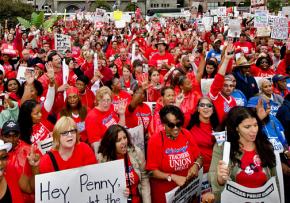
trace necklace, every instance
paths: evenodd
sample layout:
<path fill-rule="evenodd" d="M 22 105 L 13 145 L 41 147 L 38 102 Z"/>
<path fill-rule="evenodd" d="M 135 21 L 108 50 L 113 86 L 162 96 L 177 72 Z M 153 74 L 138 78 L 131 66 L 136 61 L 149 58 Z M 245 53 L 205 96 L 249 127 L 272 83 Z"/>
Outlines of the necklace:
<path fill-rule="evenodd" d="M 166 135 L 169 139 L 173 140 L 177 140 L 175 139 L 178 138 L 171 135 L 166 133 Z"/>

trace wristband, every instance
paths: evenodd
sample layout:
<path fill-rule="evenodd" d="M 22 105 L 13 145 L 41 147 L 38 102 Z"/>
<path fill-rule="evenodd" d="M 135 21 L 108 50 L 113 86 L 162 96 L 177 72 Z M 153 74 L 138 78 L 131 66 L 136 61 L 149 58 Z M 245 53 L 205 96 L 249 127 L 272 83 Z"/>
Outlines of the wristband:
<path fill-rule="evenodd" d="M 198 169 L 201 169 L 201 165 L 196 161 L 193 163 L 196 164 L 198 167 Z"/>

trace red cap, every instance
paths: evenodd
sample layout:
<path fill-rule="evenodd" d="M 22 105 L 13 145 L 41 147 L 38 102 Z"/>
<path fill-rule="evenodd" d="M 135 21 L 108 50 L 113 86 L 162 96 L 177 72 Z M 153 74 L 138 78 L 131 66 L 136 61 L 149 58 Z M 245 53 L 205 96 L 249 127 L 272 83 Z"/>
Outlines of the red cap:
<path fill-rule="evenodd" d="M 38 63 L 34 66 L 36 66 L 42 70 L 43 72 L 45 69 L 45 68 L 43 64 L 42 63 Z"/>
<path fill-rule="evenodd" d="M 79 92 L 78 89 L 76 87 L 73 86 L 69 87 L 66 91 L 67 96 L 69 96 L 71 94 L 77 94 L 78 96 Z"/>

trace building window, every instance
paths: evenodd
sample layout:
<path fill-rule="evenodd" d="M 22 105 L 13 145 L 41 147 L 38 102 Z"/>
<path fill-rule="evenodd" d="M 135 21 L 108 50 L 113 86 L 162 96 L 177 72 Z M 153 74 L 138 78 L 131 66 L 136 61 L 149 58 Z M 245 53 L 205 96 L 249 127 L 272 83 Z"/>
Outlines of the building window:
<path fill-rule="evenodd" d="M 167 7 L 169 7 L 169 4 L 167 4 Z"/>
<path fill-rule="evenodd" d="M 214 2 L 206 4 L 208 5 L 208 10 L 217 8 L 218 6 L 218 2 Z"/>

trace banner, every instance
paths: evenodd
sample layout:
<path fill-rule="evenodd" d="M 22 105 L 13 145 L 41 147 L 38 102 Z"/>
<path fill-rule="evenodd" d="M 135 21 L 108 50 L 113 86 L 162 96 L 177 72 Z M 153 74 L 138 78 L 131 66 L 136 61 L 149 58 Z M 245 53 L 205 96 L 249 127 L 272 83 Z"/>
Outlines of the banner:
<path fill-rule="evenodd" d="M 271 34 L 271 38 L 275 39 L 279 39 L 283 40 L 284 39 L 288 39 L 288 19 L 286 17 L 276 16 L 278 17 L 274 18 L 273 26 Z"/>
<path fill-rule="evenodd" d="M 139 125 L 133 128 L 129 128 L 128 131 L 130 133 L 131 137 L 132 143 L 137 146 L 145 153 L 144 138 L 144 130 L 143 125 Z"/>
<path fill-rule="evenodd" d="M 275 177 L 272 177 L 264 186 L 257 188 L 248 188 L 238 184 L 232 181 L 227 181 L 227 182 L 223 191 L 221 195 L 221 202 L 224 203 L 231 203 L 236 202 L 234 203 L 255 202 L 266 202 L 264 203 L 280 202 L 279 194 L 275 179 Z"/>
<path fill-rule="evenodd" d="M 266 27 L 268 24 L 268 12 L 264 10 L 257 10 L 256 12 L 255 10 L 254 22 L 254 26 L 255 28 Z"/>
<path fill-rule="evenodd" d="M 195 179 L 194 179 L 187 184 L 183 186 L 174 188 L 174 189 L 170 191 L 165 194 L 166 198 L 166 203 L 184 203 L 193 202 L 198 199 L 201 191 L 201 186 L 203 175 L 203 168 L 199 170 L 198 177 Z"/>
<path fill-rule="evenodd" d="M 126 184 L 124 162 L 123 160 L 118 160 L 105 163 L 91 165 L 83 167 L 56 172 L 38 175 L 36 175 L 35 182 L 35 202 L 40 203 L 65 203 L 96 202 L 112 202 L 127 203 L 127 199 L 123 193 L 126 188 Z"/>
<path fill-rule="evenodd" d="M 63 54 L 64 54 L 66 50 L 71 50 L 71 40 L 69 35 L 60 34 L 56 34 L 54 35 L 55 41 L 55 49 L 57 50 Z"/>

